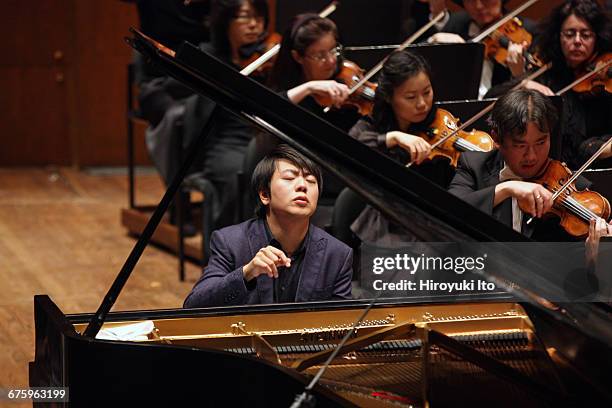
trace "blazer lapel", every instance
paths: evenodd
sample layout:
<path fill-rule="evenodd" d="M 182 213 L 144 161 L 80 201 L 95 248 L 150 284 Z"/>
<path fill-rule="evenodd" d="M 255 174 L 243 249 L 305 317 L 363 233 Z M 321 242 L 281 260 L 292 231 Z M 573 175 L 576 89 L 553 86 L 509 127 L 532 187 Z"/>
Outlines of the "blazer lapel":
<path fill-rule="evenodd" d="M 311 295 L 315 289 L 321 269 L 327 245 L 327 239 L 323 238 L 314 227 L 310 225 L 311 232 L 309 235 L 309 240 L 304 258 L 296 295 L 296 302 L 308 301 L 311 297 Z"/>
<path fill-rule="evenodd" d="M 258 219 L 252 223 L 247 233 L 248 237 L 250 256 L 249 258 L 252 259 L 258 251 L 268 245 L 263 220 Z M 273 303 L 273 280 L 266 275 L 259 275 L 257 278 L 257 289 L 259 297 L 259 303 Z"/>

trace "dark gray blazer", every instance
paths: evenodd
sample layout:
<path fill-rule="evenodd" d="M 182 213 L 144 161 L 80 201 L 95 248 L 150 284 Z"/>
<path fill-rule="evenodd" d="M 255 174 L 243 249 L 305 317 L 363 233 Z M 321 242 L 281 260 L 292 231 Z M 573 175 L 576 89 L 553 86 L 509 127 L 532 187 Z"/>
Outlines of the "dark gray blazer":
<path fill-rule="evenodd" d="M 255 288 L 248 290 L 243 277 L 242 267 L 252 260 L 258 251 L 269 244 L 263 219 L 253 219 L 215 231 L 211 238 L 211 258 L 202 275 L 184 302 L 185 308 L 269 303 L 273 303 L 273 279 L 264 274 L 257 277 Z M 311 224 L 306 245 L 306 251 L 301 268 L 301 274 L 296 296 L 296 302 L 351 298 L 352 262 L 352 249 L 321 229 Z"/>

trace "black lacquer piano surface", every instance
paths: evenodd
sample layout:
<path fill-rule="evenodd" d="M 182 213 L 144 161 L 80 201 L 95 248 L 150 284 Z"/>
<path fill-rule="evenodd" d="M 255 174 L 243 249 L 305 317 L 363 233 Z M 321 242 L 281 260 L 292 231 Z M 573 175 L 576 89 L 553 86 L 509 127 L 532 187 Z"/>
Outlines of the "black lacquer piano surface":
<path fill-rule="evenodd" d="M 475 302 L 438 298 L 434 301 L 416 298 L 380 299 L 313 390 L 314 406 L 417 407 L 473 406 L 578 406 L 589 402 L 596 406 L 612 406 L 612 342 L 610 310 L 606 305 L 583 303 L 557 305 L 546 301 L 548 289 L 529 284 L 542 267 L 538 261 L 519 256 L 510 248 L 493 273 L 520 289 L 513 293 L 492 295 Z M 46 296 L 34 297 L 36 341 L 35 359 L 30 365 L 30 386 L 69 386 L 70 405 L 78 407 L 123 405 L 129 400 L 140 406 L 290 406 L 315 374 L 326 357 L 360 315 L 369 301 L 363 300 L 183 310 L 179 309 L 109 313 L 102 329 L 148 322 L 152 328 L 142 339 L 127 341 L 103 340 L 82 335 L 93 314 L 66 315 Z M 370 150 L 336 128 L 283 99 L 187 43 L 175 53 L 166 51 L 135 32 L 132 45 L 172 76 L 229 109 L 241 113 L 334 172 L 369 203 L 425 241 L 527 241 L 522 236 L 428 182 L 415 173 Z"/>

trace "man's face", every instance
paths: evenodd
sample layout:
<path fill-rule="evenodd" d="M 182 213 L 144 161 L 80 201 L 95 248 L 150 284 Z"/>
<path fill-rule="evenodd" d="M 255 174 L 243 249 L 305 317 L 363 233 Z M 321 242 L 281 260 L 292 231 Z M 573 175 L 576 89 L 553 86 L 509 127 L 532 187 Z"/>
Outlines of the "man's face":
<path fill-rule="evenodd" d="M 514 138 L 507 136 L 503 138 L 502 144 L 499 148 L 507 165 L 516 175 L 525 179 L 531 179 L 539 174 L 548 160 L 550 147 L 550 134 L 540 131 L 535 123 L 529 121 L 525 134 Z"/>
<path fill-rule="evenodd" d="M 310 217 L 316 209 L 319 195 L 319 190 L 316 177 L 310 173 L 306 173 L 291 162 L 283 159 L 276 161 L 276 168 L 270 183 L 270 196 L 266 197 L 261 191 L 259 194 L 261 200 L 264 205 L 268 205 L 269 211 L 277 215 L 288 215 L 304 217 Z"/>
<path fill-rule="evenodd" d="M 502 0 L 464 0 L 463 5 L 466 11 L 479 27 L 485 27 L 493 23 L 502 16 Z"/>

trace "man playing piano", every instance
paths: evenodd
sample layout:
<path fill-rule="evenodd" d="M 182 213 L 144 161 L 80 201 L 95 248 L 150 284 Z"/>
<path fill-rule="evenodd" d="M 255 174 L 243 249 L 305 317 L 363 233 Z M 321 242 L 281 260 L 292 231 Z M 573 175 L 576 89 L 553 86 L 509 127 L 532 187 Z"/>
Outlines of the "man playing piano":
<path fill-rule="evenodd" d="M 185 300 L 184 308 L 282 302 L 293 302 L 351 298 L 352 260 L 352 249 L 309 222 L 316 209 L 321 187 L 321 171 L 317 165 L 286 145 L 281 145 L 260 162 L 253 173 L 252 188 L 258 198 L 257 218 L 215 231 L 211 238 L 211 258 L 201 277 Z"/>

